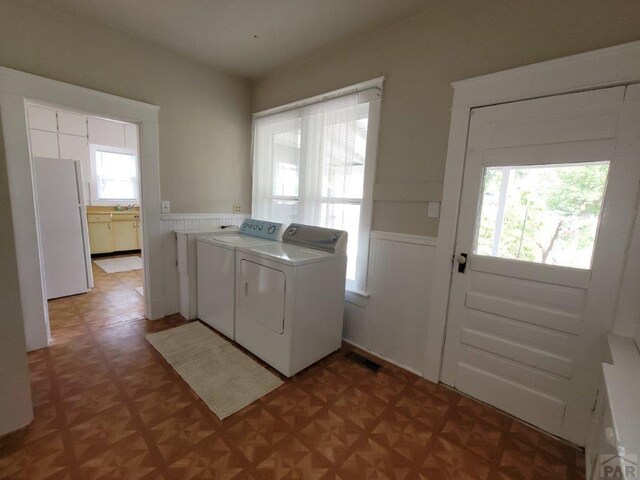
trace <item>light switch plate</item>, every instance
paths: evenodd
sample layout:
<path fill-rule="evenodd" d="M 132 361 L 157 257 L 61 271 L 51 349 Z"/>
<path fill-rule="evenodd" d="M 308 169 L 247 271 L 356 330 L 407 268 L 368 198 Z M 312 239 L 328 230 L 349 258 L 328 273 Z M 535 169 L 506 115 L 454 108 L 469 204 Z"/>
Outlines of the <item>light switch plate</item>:
<path fill-rule="evenodd" d="M 161 204 L 161 213 L 170 213 L 170 201 L 162 201 Z"/>
<path fill-rule="evenodd" d="M 438 218 L 440 213 L 440 202 L 428 202 L 427 215 L 428 217 L 433 218 Z"/>

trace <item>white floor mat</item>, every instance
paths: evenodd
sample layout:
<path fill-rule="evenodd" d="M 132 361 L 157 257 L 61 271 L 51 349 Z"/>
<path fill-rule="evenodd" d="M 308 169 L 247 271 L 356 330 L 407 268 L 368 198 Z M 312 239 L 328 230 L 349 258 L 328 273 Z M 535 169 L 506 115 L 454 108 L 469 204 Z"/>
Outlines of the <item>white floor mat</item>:
<path fill-rule="evenodd" d="M 142 261 L 141 257 L 135 256 L 128 256 L 126 257 L 109 258 L 98 260 L 94 260 L 94 263 L 107 273 L 114 273 L 142 269 Z"/>
<path fill-rule="evenodd" d="M 230 343 L 197 321 L 160 332 L 149 334 L 145 337 L 219 418 L 223 419 L 242 409 L 281 385 L 282 380 Z"/>
<path fill-rule="evenodd" d="M 135 290 L 140 296 L 144 296 L 143 289 L 143 287 L 136 287 Z"/>

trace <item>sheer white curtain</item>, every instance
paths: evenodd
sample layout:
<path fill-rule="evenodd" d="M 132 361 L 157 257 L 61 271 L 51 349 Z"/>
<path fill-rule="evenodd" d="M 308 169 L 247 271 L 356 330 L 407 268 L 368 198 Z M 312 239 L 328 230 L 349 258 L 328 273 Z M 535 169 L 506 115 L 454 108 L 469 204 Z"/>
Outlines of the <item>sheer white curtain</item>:
<path fill-rule="evenodd" d="M 301 119 L 298 112 L 290 111 L 254 120 L 253 131 L 253 148 L 254 152 L 253 171 L 252 218 L 287 223 L 298 221 L 298 205 L 301 137 Z"/>
<path fill-rule="evenodd" d="M 365 172 L 367 165 L 367 143 L 370 108 L 370 101 L 363 101 L 363 95 L 351 94 L 289 111 L 253 119 L 253 186 L 252 217 L 286 223 L 296 222 L 346 230 L 348 234 L 348 251 L 347 288 L 359 291 L 364 290 L 370 225 L 370 218 L 363 220 L 361 213 L 364 196 Z"/>

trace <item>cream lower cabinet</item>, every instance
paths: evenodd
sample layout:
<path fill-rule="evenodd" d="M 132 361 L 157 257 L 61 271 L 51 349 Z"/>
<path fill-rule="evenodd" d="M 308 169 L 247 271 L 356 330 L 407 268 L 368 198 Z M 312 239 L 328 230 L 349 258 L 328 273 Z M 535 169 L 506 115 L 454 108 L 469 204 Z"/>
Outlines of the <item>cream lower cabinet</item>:
<path fill-rule="evenodd" d="M 114 243 L 113 239 L 112 226 L 110 221 L 92 221 L 91 216 L 89 214 L 88 225 L 90 248 L 91 254 L 104 253 L 114 252 Z"/>
<path fill-rule="evenodd" d="M 112 229 L 114 241 L 114 251 L 138 250 L 138 242 L 136 225 L 136 221 L 122 220 L 116 220 L 112 222 Z"/>
<path fill-rule="evenodd" d="M 137 250 L 141 249 L 141 239 L 139 214 L 135 213 L 116 213 L 110 214 L 88 214 L 88 220 L 91 254 Z"/>

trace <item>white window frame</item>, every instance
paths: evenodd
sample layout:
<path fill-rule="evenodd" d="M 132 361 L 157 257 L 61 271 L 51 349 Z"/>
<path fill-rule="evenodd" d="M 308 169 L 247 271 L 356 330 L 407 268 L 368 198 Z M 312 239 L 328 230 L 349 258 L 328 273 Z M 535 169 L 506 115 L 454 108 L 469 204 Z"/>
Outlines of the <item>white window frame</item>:
<path fill-rule="evenodd" d="M 138 203 L 140 196 L 140 164 L 138 156 L 135 150 L 119 147 L 109 146 L 94 144 L 90 144 L 90 175 L 89 179 L 90 185 L 90 204 L 96 206 L 109 206 L 122 204 L 124 202 Z M 133 155 L 136 160 L 136 180 L 134 183 L 134 192 L 135 198 L 111 199 L 99 199 L 97 165 L 96 152 L 103 152 Z"/>
<path fill-rule="evenodd" d="M 377 161 L 382 95 L 384 77 L 380 77 L 305 99 L 255 113 L 251 115 L 254 119 L 304 107 L 352 94 L 362 94 L 362 103 L 369 103 L 366 149 L 366 156 L 362 200 L 347 198 L 322 198 L 326 203 L 360 204 L 360 220 L 358 240 L 358 253 L 356 263 L 356 278 L 352 282 L 347 278 L 346 287 L 347 292 L 365 297 L 369 296 L 367 287 L 370 240 L 373 217 L 373 191 Z M 298 201 L 298 196 L 285 196 L 271 195 L 268 200 Z M 255 144 L 252 149 L 253 156 Z"/>

